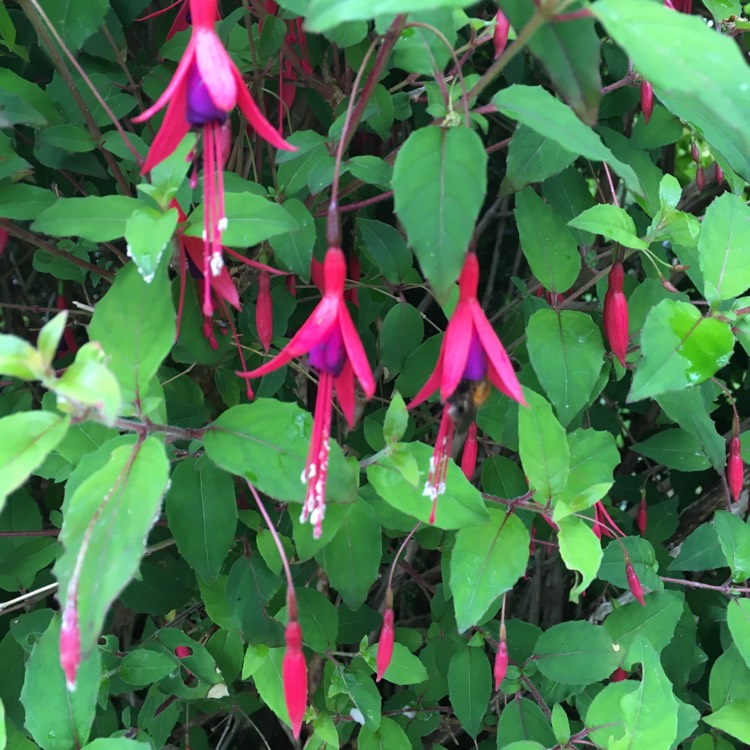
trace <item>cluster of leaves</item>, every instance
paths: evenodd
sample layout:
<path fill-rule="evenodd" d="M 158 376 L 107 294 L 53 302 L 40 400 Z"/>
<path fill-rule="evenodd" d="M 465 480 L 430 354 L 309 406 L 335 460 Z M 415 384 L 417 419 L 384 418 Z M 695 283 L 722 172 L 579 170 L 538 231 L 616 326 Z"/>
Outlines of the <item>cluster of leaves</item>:
<path fill-rule="evenodd" d="M 726 443 L 747 408 L 750 212 L 750 81 L 740 0 L 705 0 L 683 14 L 654 1 L 281 0 L 274 15 L 261 0 L 225 1 L 216 30 L 270 117 L 278 110 L 280 76 L 293 64 L 295 97 L 281 121 L 295 152 L 271 152 L 233 115 L 223 242 L 299 278 L 295 297 L 282 276 L 271 280 L 273 348 L 284 346 L 319 299 L 310 264 L 323 256 L 332 182 L 339 170 L 344 250 L 361 268 L 352 313 L 379 382 L 354 431 L 338 420 L 331 449 L 327 512 L 320 540 L 298 521 L 316 380 L 303 361 L 263 377 L 249 402 L 235 373 L 241 366 L 226 325 L 235 328 L 249 367 L 265 361 L 254 310 L 260 295 L 254 274 L 228 260 L 243 308 L 220 321 L 214 347 L 206 337 L 197 284 L 179 279 L 179 239 L 203 233 L 203 195 L 188 173 L 194 135 L 144 180 L 140 168 L 155 128 L 116 130 L 109 115 L 127 122 L 160 95 L 188 41 L 189 29 L 164 42 L 173 11 L 141 21 L 149 0 L 21 0 L 0 5 L 0 315 L 0 561 L 0 748 L 123 750 L 132 747 L 283 747 L 293 743 L 281 683 L 286 606 L 282 559 L 245 483 L 272 499 L 272 517 L 293 572 L 310 678 L 304 747 L 406 750 L 445 744 L 514 750 L 573 747 L 724 750 L 750 742 L 750 530 L 725 489 Z M 424 492 L 439 408 L 434 402 L 409 414 L 402 399 L 414 396 L 431 373 L 457 295 L 455 282 L 470 245 L 481 259 L 483 303 L 515 362 L 528 407 L 494 392 L 478 411 L 480 469 L 468 478 L 451 462 L 434 526 Z M 630 350 L 624 367 L 608 352 L 602 332 L 602 308 L 611 264 L 624 257 Z M 61 616 L 74 580 L 83 656 L 73 692 L 59 663 Z M 375 684 L 376 644 L 392 564 L 396 645 L 383 681 Z M 490 673 L 503 617 L 510 665 L 494 695 Z M 498 5 L 513 29 L 508 47 L 495 59 L 492 40 Z M 638 105 L 641 79 L 651 83 L 657 103 L 647 124 Z M 296 17 L 304 17 L 306 66 L 286 31 Z M 628 559 L 647 593 L 643 607 L 628 592 Z M 72 68 L 42 16 L 79 63 Z M 342 137 L 349 145 L 339 166 L 334 153 Z M 189 215 L 179 229 L 174 197 Z"/>

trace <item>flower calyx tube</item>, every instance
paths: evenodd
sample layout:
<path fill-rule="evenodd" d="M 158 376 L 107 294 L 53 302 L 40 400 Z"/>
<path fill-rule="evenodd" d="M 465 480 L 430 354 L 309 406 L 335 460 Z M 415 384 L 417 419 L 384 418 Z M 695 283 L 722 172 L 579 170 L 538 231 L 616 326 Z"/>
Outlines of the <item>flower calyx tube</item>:
<path fill-rule="evenodd" d="M 526 403 L 512 364 L 502 344 L 483 311 L 477 297 L 479 274 L 479 265 L 475 253 L 468 252 L 459 279 L 459 300 L 448 324 L 434 371 L 409 405 L 410 410 L 422 403 L 438 389 L 444 406 L 428 477 L 423 494 L 433 502 L 429 523 L 434 523 L 438 496 L 444 493 L 455 428 L 467 429 L 473 421 L 477 407 L 489 396 L 491 384 L 522 405 Z"/>
<path fill-rule="evenodd" d="M 392 593 L 389 587 L 386 594 L 386 607 L 383 614 L 383 624 L 378 642 L 376 661 L 376 682 L 380 682 L 390 663 L 392 657 L 395 637 L 393 604 L 392 597 Z"/>
<path fill-rule="evenodd" d="M 643 591 L 641 583 L 636 573 L 628 554 L 623 550 L 625 559 L 626 577 L 629 589 L 634 598 L 644 607 L 645 603 Z"/>
<path fill-rule="evenodd" d="M 294 590 L 290 588 L 287 592 L 287 614 L 288 618 L 285 633 L 286 648 L 282 666 L 282 676 L 284 695 L 293 735 L 295 739 L 299 739 L 307 703 L 307 666 L 302 649 L 302 634 L 298 619 L 297 605 Z"/>
<path fill-rule="evenodd" d="M 502 10 L 498 10 L 494 18 L 495 23 L 493 35 L 494 59 L 498 59 L 504 51 L 507 45 L 510 27 L 510 23 Z"/>
<path fill-rule="evenodd" d="M 355 376 L 369 400 L 375 393 L 375 381 L 362 344 L 344 300 L 344 289 L 347 269 L 345 255 L 339 247 L 328 247 L 323 267 L 324 296 L 308 319 L 287 345 L 270 361 L 250 372 L 237 372 L 239 376 L 247 378 L 260 377 L 283 366 L 296 357 L 308 354 L 308 363 L 317 373 L 319 377 L 312 436 L 302 480 L 307 486 L 301 517 L 302 522 L 310 521 L 314 528 L 314 538 L 320 538 L 326 503 L 326 486 L 332 418 L 332 404 L 334 392 L 348 424 L 354 427 L 356 402 L 355 391 Z"/>
<path fill-rule="evenodd" d="M 727 479 L 732 499 L 734 502 L 738 502 L 744 483 L 744 465 L 741 453 L 741 445 L 739 436 L 735 434 L 730 440 L 729 453 L 727 464 Z"/>
<path fill-rule="evenodd" d="M 497 651 L 494 662 L 493 671 L 495 690 L 499 690 L 501 684 L 505 678 L 507 671 L 509 658 L 508 654 L 506 630 L 504 622 L 500 628 L 500 636 Z"/>

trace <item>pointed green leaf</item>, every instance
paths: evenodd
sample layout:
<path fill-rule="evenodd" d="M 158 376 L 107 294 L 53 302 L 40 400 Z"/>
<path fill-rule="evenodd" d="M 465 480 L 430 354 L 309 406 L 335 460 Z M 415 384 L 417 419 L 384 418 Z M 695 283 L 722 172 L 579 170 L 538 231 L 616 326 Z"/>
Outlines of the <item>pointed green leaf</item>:
<path fill-rule="evenodd" d="M 460 649 L 451 659 L 448 670 L 449 697 L 454 713 L 469 736 L 476 739 L 482 725 L 482 721 L 488 708 L 491 691 L 491 674 L 490 665 L 484 649 L 465 646 Z"/>

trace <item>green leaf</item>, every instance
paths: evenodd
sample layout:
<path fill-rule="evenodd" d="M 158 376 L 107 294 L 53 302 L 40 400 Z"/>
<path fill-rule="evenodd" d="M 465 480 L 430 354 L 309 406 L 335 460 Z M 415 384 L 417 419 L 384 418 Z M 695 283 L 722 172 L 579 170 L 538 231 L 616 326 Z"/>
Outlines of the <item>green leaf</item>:
<path fill-rule="evenodd" d="M 27 184 L 18 183 L 3 187 L 0 191 L 0 215 L 4 218 L 15 220 L 33 220 L 44 210 L 50 207 L 56 200 L 55 194 L 50 190 Z"/>
<path fill-rule="evenodd" d="M 509 701 L 503 710 L 498 723 L 497 742 L 497 750 L 504 750 L 514 746 L 507 743 L 515 743 L 525 750 L 530 750 L 530 748 L 524 748 L 524 744 L 537 742 L 544 748 L 552 747 L 557 743 L 550 724 L 544 713 L 534 701 L 528 698 L 522 698 L 518 700 Z"/>
<path fill-rule="evenodd" d="M 750 244 L 750 209 L 741 198 L 730 193 L 725 193 L 713 201 L 706 210 L 701 226 L 698 244 L 700 267 L 704 281 L 706 298 L 710 301 L 731 299 L 744 293 L 750 286 L 750 262 L 747 258 L 746 249 Z"/>
<path fill-rule="evenodd" d="M 136 741 L 125 737 L 111 737 L 107 738 L 97 738 L 90 743 L 84 746 L 84 750 L 148 750 L 152 747 L 150 743 Z"/>
<path fill-rule="evenodd" d="M 445 300 L 460 272 L 479 211 L 485 198 L 487 157 L 479 134 L 461 126 L 446 128 L 429 126 L 414 131 L 400 149 L 394 167 L 393 184 L 396 213 L 406 229 L 408 238 L 425 275 L 430 282 L 439 300 Z"/>
<path fill-rule="evenodd" d="M 623 665 L 624 669 L 630 669 L 637 657 L 630 653 L 630 649 L 640 637 L 646 638 L 659 654 L 672 640 L 675 630 L 684 610 L 684 596 L 681 592 L 671 591 L 662 591 L 653 593 L 645 599 L 645 607 L 635 600 L 614 610 L 604 622 L 604 628 L 616 645 L 625 650 Z"/>
<path fill-rule="evenodd" d="M 140 648 L 126 654 L 120 663 L 119 676 L 122 680 L 130 685 L 142 687 L 158 681 L 172 673 L 177 671 L 178 667 L 173 658 L 159 651 L 150 650 L 145 648 Z"/>
<path fill-rule="evenodd" d="M 578 413 L 588 404 L 594 393 L 604 361 L 605 353 L 600 331 L 588 314 L 565 310 L 558 312 L 544 307 L 533 314 L 527 325 L 527 346 L 530 360 L 540 382 L 549 397 L 563 426 L 567 426 Z"/>
<path fill-rule="evenodd" d="M 744 599 L 732 599 L 727 609 L 727 620 L 730 632 L 739 652 L 747 665 L 750 666 L 750 600 Z"/>
<path fill-rule="evenodd" d="M 37 341 L 37 345 L 39 352 L 42 356 L 45 364 L 48 368 L 54 358 L 64 331 L 68 315 L 67 311 L 62 311 L 43 326 L 39 333 Z"/>
<path fill-rule="evenodd" d="M 20 698 L 25 710 L 25 725 L 31 735 L 42 750 L 70 750 L 86 742 L 94 720 L 96 708 L 96 699 L 99 689 L 101 666 L 98 650 L 94 647 L 88 654 L 85 650 L 76 676 L 76 691 L 68 691 L 60 662 L 59 640 L 60 636 L 60 617 L 56 615 L 34 646 L 25 668 L 25 676 Z"/>
<path fill-rule="evenodd" d="M 83 481 L 63 505 L 63 526 L 59 537 L 66 549 L 55 565 L 54 571 L 60 585 L 59 597 L 63 606 L 76 596 L 81 639 L 81 649 L 84 654 L 95 648 L 108 608 L 138 570 L 145 548 L 146 537 L 156 518 L 168 480 L 168 462 L 163 444 L 154 436 L 139 444 L 119 447 L 112 452 L 108 462 Z"/>
<path fill-rule="evenodd" d="M 709 685 L 709 701 L 713 710 L 717 710 L 723 706 L 735 700 L 750 700 L 750 669 L 736 646 L 732 644 L 715 662 L 711 670 Z M 750 642 L 749 633 L 745 632 L 739 636 L 747 646 L 745 650 L 750 657 Z M 747 630 L 747 625 L 744 618 L 744 612 L 739 612 L 743 620 L 741 628 Z M 728 615 L 735 608 L 732 604 L 728 610 Z M 730 634 L 733 629 L 730 620 Z"/>
<path fill-rule="evenodd" d="M 177 226 L 178 216 L 176 209 L 171 208 L 165 214 L 150 208 L 142 208 L 137 210 L 128 218 L 125 228 L 125 239 L 127 243 L 128 256 L 134 260 L 144 280 L 148 283 L 152 281 L 164 251 L 169 245 L 173 234 Z"/>
<path fill-rule="evenodd" d="M 581 593 L 586 590 L 596 576 L 603 555 L 600 542 L 589 525 L 579 517 L 569 516 L 558 521 L 558 538 L 560 549 L 560 554 L 565 565 L 570 570 L 577 571 L 581 576 L 576 576 L 577 582 L 571 589 L 569 596 L 571 601 L 577 602 Z"/>
<path fill-rule="evenodd" d="M 498 597 L 511 589 L 518 579 L 524 574 L 529 556 L 529 532 L 517 517 L 498 510 L 489 510 L 490 521 L 484 525 L 460 529 L 456 535 L 456 541 L 450 559 L 450 582 L 459 634 L 478 623 Z"/>
<path fill-rule="evenodd" d="M 364 155 L 353 157 L 347 161 L 350 173 L 356 178 L 367 184 L 376 186 L 385 190 L 390 190 L 393 170 L 390 164 L 384 160 L 374 155 Z"/>
<path fill-rule="evenodd" d="M 103 23 L 109 7 L 109 0 L 39 0 L 39 4 L 45 12 L 51 24 L 60 35 L 68 48 L 75 54 L 89 37 L 94 34 Z"/>
<path fill-rule="evenodd" d="M 408 736 L 401 727 L 401 726 L 391 719 L 383 717 L 376 732 L 372 731 L 364 726 L 360 731 L 357 738 L 357 744 L 358 750 L 412 750 L 413 746 Z"/>
<path fill-rule="evenodd" d="M 397 642 L 393 646 L 393 651 L 390 663 L 384 674 L 384 679 L 396 685 L 408 685 L 421 683 L 428 679 L 428 673 L 420 659 L 416 655 L 412 654 L 406 646 Z M 370 658 L 371 666 L 375 672 L 374 666 L 377 653 L 378 645 L 374 644 L 370 650 Z"/>
<path fill-rule="evenodd" d="M 368 479 L 378 494 L 396 509 L 426 523 L 429 522 L 432 500 L 423 493 L 427 481 L 433 449 L 424 443 L 395 444 L 388 455 L 367 466 Z M 488 516 L 478 490 L 469 483 L 454 462 L 449 461 L 445 493 L 438 497 L 434 526 L 443 529 L 454 529 L 486 523 Z M 419 473 L 416 485 L 411 483 L 395 461 L 400 455 L 416 461 Z"/>
<path fill-rule="evenodd" d="M 234 541 L 237 519 L 234 485 L 232 478 L 203 457 L 198 459 L 188 458 L 179 463 L 172 474 L 170 488 L 166 498 L 166 510 L 170 528 L 180 553 L 201 578 L 210 584 L 218 577 L 229 549 Z"/>
<path fill-rule="evenodd" d="M 260 398 L 249 404 L 244 404 L 225 410 L 204 437 L 204 445 L 208 456 L 219 468 L 247 479 L 263 492 L 281 501 L 303 502 L 306 485 L 300 479 L 306 463 L 312 429 L 312 417 L 295 404 Z M 351 469 L 347 466 L 340 447 L 331 439 L 326 498 L 328 502 L 350 503 L 355 500 L 356 490 Z"/>
<path fill-rule="evenodd" d="M 626 734 L 620 705 L 621 700 L 635 691 L 638 687 L 638 683 L 634 679 L 615 682 L 611 682 L 602 689 L 594 698 L 590 705 L 586 714 L 586 726 L 591 728 L 589 738 L 599 746 L 608 748 L 611 742 L 621 739 Z"/>
<path fill-rule="evenodd" d="M 302 202 L 294 198 L 290 198 L 284 202 L 284 208 L 299 227 L 293 231 L 286 231 L 271 237 L 269 243 L 276 257 L 292 272 L 304 280 L 309 280 L 313 247 L 315 243 L 316 235 L 314 220 L 311 213 Z"/>
<path fill-rule="evenodd" d="M 629 0 L 601 0 L 593 11 L 615 42 L 622 47 L 644 79 L 652 83 L 656 97 L 672 112 L 686 122 L 729 162 L 730 166 L 746 180 L 750 180 L 750 134 L 744 125 L 750 118 L 750 98 L 739 93 L 750 91 L 750 76 L 741 51 L 731 37 L 717 33 L 697 17 L 672 12 L 658 3 L 634 3 Z M 669 38 L 655 45 L 654 39 L 660 39 L 664 28 L 670 28 Z"/>
<path fill-rule="evenodd" d="M 532 183 L 543 181 L 552 176 L 558 174 L 575 160 L 576 155 L 549 138 L 522 124 L 519 124 L 509 144 L 505 177 L 500 187 L 500 194 L 505 195 L 518 191 Z"/>
<path fill-rule="evenodd" d="M 252 677 L 260 697 L 264 704 L 270 708 L 279 719 L 290 725 L 283 689 L 282 674 L 282 667 L 285 650 L 284 648 L 272 648 L 268 652 L 262 664 L 253 672 Z"/>
<path fill-rule="evenodd" d="M 388 312 L 383 320 L 380 332 L 380 363 L 387 368 L 392 376 L 400 372 L 406 359 L 422 340 L 424 333 L 424 324 L 421 313 L 414 307 L 405 302 L 393 306 Z"/>
<path fill-rule="evenodd" d="M 428 24 L 431 28 L 415 26 L 402 33 L 394 48 L 393 57 L 393 65 L 409 73 L 418 73 L 424 76 L 432 76 L 435 69 L 443 70 L 451 58 L 450 50 L 443 40 L 434 30 L 435 28 L 446 39 L 451 47 L 455 46 L 456 36 L 456 27 L 452 10 L 435 7 L 421 12 L 410 14 L 409 22 Z M 441 101 L 441 115 L 444 111 L 444 105 Z"/>
<path fill-rule="evenodd" d="M 624 722 L 625 734 L 621 739 L 610 743 L 611 750 L 629 750 L 634 747 L 651 748 L 655 750 L 670 750 L 677 734 L 677 701 L 673 693 L 671 684 L 661 665 L 658 654 L 649 641 L 641 637 L 631 648 L 635 661 L 642 664 L 642 678 L 636 690 L 621 699 L 620 706 Z"/>
<path fill-rule="evenodd" d="M 5 750 L 7 743 L 7 737 L 6 722 L 4 706 L 1 699 L 0 701 L 0 750 Z"/>
<path fill-rule="evenodd" d="M 377 221 L 361 218 L 357 218 L 357 228 L 362 240 L 361 250 L 364 254 L 389 282 L 396 284 L 400 283 L 412 268 L 412 255 L 399 231 L 393 226 Z"/>
<path fill-rule="evenodd" d="M 31 226 L 32 231 L 62 237 L 77 237 L 99 243 L 113 240 L 124 236 L 127 221 L 134 212 L 143 206 L 141 202 L 131 197 L 112 195 L 103 197 L 93 196 L 78 198 L 60 198 L 52 205 L 41 212 Z"/>
<path fill-rule="evenodd" d="M 363 604 L 367 597 L 368 592 L 377 577 L 382 553 L 381 530 L 371 506 L 360 499 L 350 510 L 331 542 L 315 556 L 326 573 L 332 585 L 341 595 L 345 604 L 351 609 L 356 610 Z"/>
<path fill-rule="evenodd" d="M 563 492 L 553 499 L 554 508 L 553 520 L 558 521 L 569 515 L 591 507 L 607 493 L 613 484 L 613 473 L 620 462 L 620 455 L 613 435 L 609 432 L 590 429 L 579 429 L 566 436 L 570 453 L 570 472 Z"/>
<path fill-rule="evenodd" d="M 570 729 L 570 723 L 564 710 L 560 704 L 556 704 L 553 708 L 552 713 L 552 724 L 556 739 L 558 740 L 559 744 L 563 746 L 567 744 L 570 739 L 571 734 Z"/>
<path fill-rule="evenodd" d="M 750 527 L 738 517 L 726 511 L 717 510 L 714 516 L 714 524 L 720 544 L 732 573 L 733 581 L 740 582 L 750 577 Z"/>
<path fill-rule="evenodd" d="M 567 685 L 589 684 L 607 678 L 619 664 L 620 656 L 610 638 L 603 628 L 595 626 L 585 621 L 571 621 L 555 625 L 540 636 L 534 648 L 535 662 L 542 674 L 549 679 Z"/>
<path fill-rule="evenodd" d="M 527 43 L 531 53 L 541 61 L 556 90 L 584 122 L 594 126 L 597 122 L 597 112 L 601 96 L 600 59 L 600 41 L 592 19 L 573 19 L 563 23 L 548 23 L 537 29 Z M 530 21 L 535 9 L 532 0 L 501 0 L 500 5 L 518 32 Z"/>
<path fill-rule="evenodd" d="M 275 236 L 300 230 L 300 226 L 292 215 L 282 206 L 262 196 L 245 192 L 241 193 L 227 193 L 224 198 L 225 216 L 228 224 L 222 235 L 222 244 L 228 247 L 244 248 L 258 244 Z M 204 217 L 205 205 L 201 204 L 189 217 L 185 235 L 200 237 L 204 234 Z"/>
<path fill-rule="evenodd" d="M 561 218 L 553 208 L 547 204 L 529 187 L 517 194 L 515 201 L 515 214 L 522 250 L 535 277 L 542 283 L 545 288 L 553 292 L 566 292 L 573 284 L 581 271 L 581 259 L 575 239 Z"/>
<path fill-rule="evenodd" d="M 609 204 L 599 204 L 588 209 L 567 223 L 569 226 L 595 234 L 601 235 L 606 239 L 620 244 L 626 247 L 638 249 L 648 249 L 648 243 L 638 237 L 635 223 L 629 214 L 622 208 Z"/>
<path fill-rule="evenodd" d="M 746 744 L 750 743 L 750 722 L 747 718 L 750 714 L 750 700 L 738 700 L 728 704 L 711 714 L 701 718 L 709 725 L 724 732 Z"/>
<path fill-rule="evenodd" d="M 734 347 L 734 339 L 729 325 L 715 318 L 704 318 L 693 304 L 666 299 L 651 310 L 642 331 L 641 340 L 642 359 L 638 363 L 628 401 L 632 402 L 696 385 L 710 378 L 729 361 Z"/>
<path fill-rule="evenodd" d="M 404 401 L 401 395 L 398 391 L 394 391 L 384 419 L 383 434 L 384 438 L 387 443 L 396 443 L 402 438 L 407 428 L 408 422 L 408 412 Z"/>
<path fill-rule="evenodd" d="M 474 0 L 405 0 L 382 0 L 375 6 L 366 0 L 311 0 L 306 13 L 306 27 L 310 32 L 319 33 L 327 31 L 343 23 L 360 20 L 367 20 L 373 18 L 375 14 L 380 15 L 403 13 L 410 13 L 444 7 L 453 8 L 461 8 L 470 5 Z"/>
<path fill-rule="evenodd" d="M 451 659 L 448 670 L 449 699 L 454 712 L 464 730 L 475 740 L 481 728 L 483 719 L 488 707 L 491 691 L 491 674 L 490 665 L 484 650 L 467 646 L 457 651 Z"/>
<path fill-rule="evenodd" d="M 124 399 L 131 402 L 137 395 L 144 397 L 147 393 L 148 385 L 171 348 L 175 337 L 175 315 L 169 290 L 166 268 L 163 264 L 150 283 L 146 283 L 140 275 L 135 264 L 129 264 L 118 271 L 114 284 L 97 304 L 88 330 L 90 338 L 99 342 L 109 358 L 109 368 L 121 385 Z"/>
<path fill-rule="evenodd" d="M 366 728 L 375 731 L 379 728 L 381 720 L 381 697 L 378 689 L 370 675 L 361 670 L 356 673 L 346 670 L 340 665 L 337 669 L 340 682 L 339 692 L 347 694 L 356 708 L 360 711 L 364 719 Z"/>
<path fill-rule="evenodd" d="M 299 588 L 296 593 L 299 613 L 299 619 L 304 641 L 310 648 L 317 652 L 322 653 L 329 649 L 335 649 L 339 622 L 338 611 L 328 598 L 316 589 L 310 588 Z"/>
<path fill-rule="evenodd" d="M 6 497 L 25 482 L 30 474 L 42 463 L 47 454 L 57 446 L 66 434 L 69 424 L 69 418 L 52 412 L 40 411 L 14 413 L 0 419 L 0 512 L 4 506 Z"/>
<path fill-rule="evenodd" d="M 529 407 L 519 408 L 519 449 L 522 465 L 531 489 L 537 494 L 538 501 L 543 504 L 552 499 L 565 488 L 570 470 L 570 454 L 565 431 L 555 417 L 549 404 L 545 399 L 529 389 L 524 388 L 524 395 Z"/>
<path fill-rule="evenodd" d="M 562 147 L 591 160 L 607 162 L 614 171 L 624 179 L 630 189 L 637 194 L 644 192 L 639 177 L 632 168 L 615 157 L 594 131 L 577 118 L 572 109 L 539 86 L 529 86 L 514 84 L 500 91 L 492 100 L 499 112 L 530 127 L 539 133 L 559 143 Z"/>
<path fill-rule="evenodd" d="M 700 526 L 690 534 L 680 547 L 680 552 L 673 562 L 669 566 L 669 570 L 692 571 L 700 571 L 723 567 L 726 562 L 714 525 L 707 523 Z"/>
<path fill-rule="evenodd" d="M 49 364 L 45 362 L 45 357 L 30 344 L 23 339 L 14 335 L 6 334 L 0 334 L 0 373 L 25 380 L 36 380 L 43 379 L 51 374 L 49 370 Z"/>
<path fill-rule="evenodd" d="M 49 127 L 37 132 L 36 143 L 37 148 L 50 147 L 63 150 L 69 153 L 85 153 L 96 149 L 96 144 L 87 130 L 80 126 L 67 124 Z"/>
<path fill-rule="evenodd" d="M 710 462 L 702 449 L 701 443 L 695 435 L 676 428 L 661 431 L 643 441 L 632 446 L 633 450 L 667 467 L 687 472 L 704 470 L 710 466 Z"/>

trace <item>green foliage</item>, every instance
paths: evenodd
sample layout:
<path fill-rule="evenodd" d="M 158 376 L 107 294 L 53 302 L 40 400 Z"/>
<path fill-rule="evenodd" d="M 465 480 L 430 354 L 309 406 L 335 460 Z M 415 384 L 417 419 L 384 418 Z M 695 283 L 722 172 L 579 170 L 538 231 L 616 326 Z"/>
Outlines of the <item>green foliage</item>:
<path fill-rule="evenodd" d="M 588 745 L 608 750 L 728 750 L 750 744 L 750 532 L 745 485 L 736 504 L 729 493 L 739 469 L 727 445 L 741 434 L 746 459 L 750 341 L 749 68 L 744 57 L 747 8 L 736 0 L 656 1 L 285 0 L 220 3 L 215 39 L 209 30 L 213 2 L 200 0 L 154 15 L 148 0 L 38 0 L 0 4 L 0 322 L 0 750 L 144 750 L 175 746 L 387 750 L 451 746 L 527 750 Z M 205 128 L 182 121 L 198 77 L 215 108 L 218 81 L 228 102 L 247 83 L 250 98 Z M 169 109 L 143 124 L 136 118 L 164 92 L 195 32 L 198 60 L 169 93 Z M 628 318 L 611 314 L 610 269 L 621 261 Z M 467 279 L 466 250 L 474 251 L 480 269 L 476 299 Z M 518 404 L 494 386 L 518 377 L 526 403 Z M 287 702 L 293 687 L 308 690 L 303 717 Z M 239 73 L 229 79 L 214 46 L 222 43 Z M 496 692 L 492 665 L 506 647 L 509 659 Z M 626 366 L 612 353 L 615 333 L 628 338 Z M 509 42 L 498 56 L 492 38 L 508 21 Z M 655 94 L 650 117 L 640 105 L 648 83 Z M 276 127 L 292 150 L 267 143 Z M 299 718 L 304 723 L 298 746 L 289 740 Z M 290 676 L 295 653 L 308 672 Z M 166 38 L 178 12 L 185 27 Z"/>

